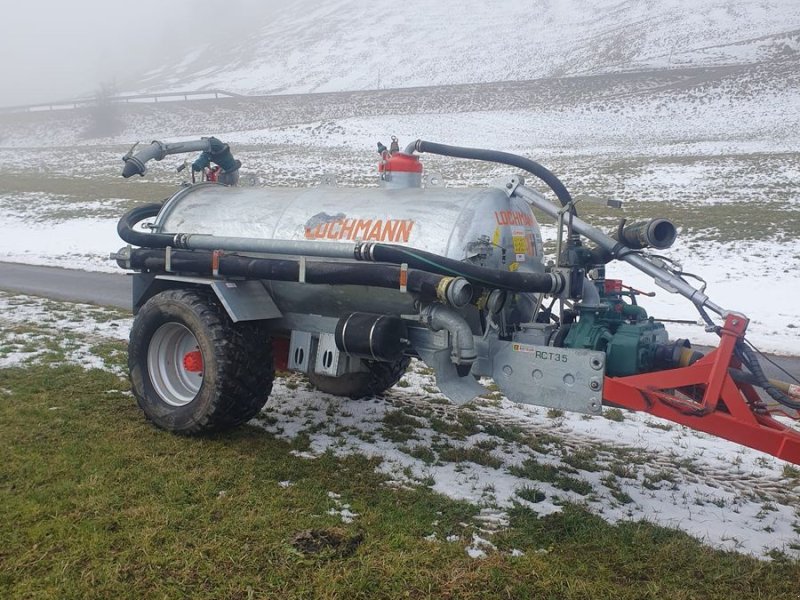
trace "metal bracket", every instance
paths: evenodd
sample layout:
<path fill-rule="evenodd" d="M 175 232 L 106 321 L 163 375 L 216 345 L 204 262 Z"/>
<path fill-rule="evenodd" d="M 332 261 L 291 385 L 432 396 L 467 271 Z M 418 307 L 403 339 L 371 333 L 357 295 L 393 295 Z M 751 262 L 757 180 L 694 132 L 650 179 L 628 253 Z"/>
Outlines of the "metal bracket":
<path fill-rule="evenodd" d="M 524 178 L 518 174 L 509 178 L 502 178 L 494 181 L 490 184 L 491 186 L 501 190 L 509 197 L 511 197 L 519 186 L 524 185 Z"/>
<path fill-rule="evenodd" d="M 345 371 L 346 363 L 346 357 L 342 355 L 336 345 L 334 334 L 326 333 L 321 333 L 319 336 L 314 364 L 314 372 L 321 374 L 334 377 L 342 375 Z"/>
<path fill-rule="evenodd" d="M 500 342 L 500 346 L 493 358 L 493 378 L 506 396 L 512 401 L 591 414 L 601 414 L 606 353 L 582 349 L 559 348 L 524 344 L 516 342 Z"/>
<path fill-rule="evenodd" d="M 305 372 L 309 372 L 312 364 L 314 345 L 314 336 L 309 332 L 293 330 L 291 333 L 289 353 L 288 368 L 290 370 Z"/>
<path fill-rule="evenodd" d="M 399 285 L 399 289 L 401 293 L 407 293 L 408 269 L 408 263 L 401 263 L 400 268 Z"/>
<path fill-rule="evenodd" d="M 466 248 L 466 258 L 469 259 L 477 259 L 475 258 L 485 259 L 493 254 L 494 250 L 494 246 L 490 237 L 488 236 L 481 236 L 476 239 L 467 243 Z"/>

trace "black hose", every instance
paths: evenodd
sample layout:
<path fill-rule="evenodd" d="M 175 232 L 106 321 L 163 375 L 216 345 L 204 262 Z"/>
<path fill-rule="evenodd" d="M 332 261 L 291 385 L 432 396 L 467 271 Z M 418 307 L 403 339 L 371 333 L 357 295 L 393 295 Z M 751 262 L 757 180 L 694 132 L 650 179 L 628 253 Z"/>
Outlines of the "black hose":
<path fill-rule="evenodd" d="M 409 267 L 443 275 L 460 276 L 478 286 L 503 289 L 516 292 L 557 294 L 563 291 L 566 283 L 564 277 L 560 274 L 533 273 L 505 271 L 483 267 L 444 257 L 420 250 L 406 247 L 382 244 L 362 243 L 357 246 L 355 256 L 356 260 L 368 260 L 396 264 L 406 263 Z"/>
<path fill-rule="evenodd" d="M 399 266 L 340 262 L 306 261 L 304 282 L 312 284 L 362 285 L 393 289 L 399 289 L 401 270 Z M 219 256 L 218 271 L 219 275 L 281 281 L 300 281 L 300 262 L 295 259 L 249 257 L 224 253 Z M 170 272 L 187 273 L 206 275 L 212 274 L 212 252 L 203 250 L 172 250 L 170 258 Z M 132 250 L 128 265 L 124 260 L 119 261 L 121 267 L 154 272 L 166 272 L 166 251 L 162 249 L 141 248 Z M 409 268 L 407 275 L 407 287 L 409 291 L 426 299 L 436 299 L 439 285 L 444 276 Z"/>
<path fill-rule="evenodd" d="M 761 366 L 758 358 L 755 354 L 743 341 L 738 341 L 736 348 L 738 356 L 751 372 L 758 386 L 764 389 L 767 394 L 777 402 L 782 405 L 795 410 L 800 410 L 800 402 L 795 402 L 769 382 Z"/>
<path fill-rule="evenodd" d="M 492 150 L 445 145 L 421 140 L 417 140 L 413 146 L 416 151 L 423 153 L 429 153 L 452 157 L 485 161 L 509 165 L 522 169 L 543 181 L 555 194 L 563 206 L 571 205 L 572 201 L 571 195 L 561 180 L 553 173 L 541 164 L 527 158 L 510 153 Z M 573 207 L 571 212 L 575 212 Z"/>
<path fill-rule="evenodd" d="M 412 269 L 440 275 L 455 276 L 462 276 L 475 286 L 505 289 L 511 291 L 531 293 L 559 293 L 564 289 L 565 279 L 559 274 L 525 273 L 496 270 L 478 266 L 415 249 L 383 244 L 363 243 L 356 246 L 354 258 L 361 261 L 383 262 L 398 265 L 405 263 Z M 126 242 L 133 245 L 149 248 L 161 248 L 180 246 L 177 242 L 184 234 L 167 234 L 140 232 L 133 229 L 134 225 L 144 219 L 156 216 L 161 208 L 160 203 L 133 208 L 121 218 L 117 227 L 119 236 Z M 345 283 L 345 281 L 330 280 L 326 283 Z M 394 287 L 397 281 L 395 277 L 390 287 Z M 342 277 L 351 276 L 343 273 Z"/>
<path fill-rule="evenodd" d="M 156 203 L 133 208 L 125 213 L 118 223 L 117 227 L 118 235 L 127 243 L 138 246 L 145 246 L 158 248 L 162 248 L 175 245 L 175 236 L 171 234 L 162 234 L 149 232 L 136 231 L 133 226 L 145 219 L 157 216 L 163 204 L 154 204 Z"/>

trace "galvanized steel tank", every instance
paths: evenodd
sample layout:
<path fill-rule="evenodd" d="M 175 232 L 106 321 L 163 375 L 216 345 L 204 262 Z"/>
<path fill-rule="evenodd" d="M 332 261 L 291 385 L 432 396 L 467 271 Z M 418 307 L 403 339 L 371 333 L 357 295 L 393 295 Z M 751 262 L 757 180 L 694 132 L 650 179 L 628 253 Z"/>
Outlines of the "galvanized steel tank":
<path fill-rule="evenodd" d="M 215 184 L 200 184 L 183 189 L 167 201 L 155 223 L 155 231 L 161 233 L 194 233 L 267 239 L 328 241 L 334 242 L 375 241 L 412 247 L 457 260 L 465 260 L 491 268 L 510 270 L 543 271 L 541 230 L 528 204 L 495 188 L 469 189 L 451 189 L 440 187 L 391 189 L 386 187 L 366 188 L 347 188 L 325 185 L 314 188 L 233 188 Z"/>

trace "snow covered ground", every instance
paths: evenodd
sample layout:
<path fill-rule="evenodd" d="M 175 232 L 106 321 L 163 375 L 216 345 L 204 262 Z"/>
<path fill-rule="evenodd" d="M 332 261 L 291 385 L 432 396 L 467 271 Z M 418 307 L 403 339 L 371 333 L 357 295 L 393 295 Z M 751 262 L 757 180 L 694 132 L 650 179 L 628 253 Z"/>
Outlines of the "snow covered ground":
<path fill-rule="evenodd" d="M 617 411 L 594 417 L 513 404 L 495 392 L 460 409 L 446 402 L 435 388 L 431 371 L 416 361 L 399 384 L 383 397 L 356 401 L 319 393 L 298 374 L 278 377 L 266 408 L 252 423 L 281 438 L 293 440 L 303 435 L 309 448 L 296 454 L 310 460 L 327 451 L 340 455 L 357 453 L 380 459 L 378 469 L 388 477 L 390 486 L 424 485 L 451 498 L 468 501 L 482 507 L 475 524 L 480 530 L 465 551 L 477 558 L 484 556 L 493 532 L 508 526 L 506 510 L 519 503 L 540 516 L 560 511 L 564 502 L 579 503 L 611 522 L 644 520 L 684 531 L 712 546 L 768 558 L 773 550 L 800 558 L 800 470 L 770 456 L 646 415 Z M 88 305 L 76 305 L 0 293 L 0 368 L 43 362 L 51 363 L 70 362 L 89 368 L 106 368 L 123 376 L 124 350 L 120 344 L 126 337 L 132 320 L 117 311 Z M 333 512 L 347 522 L 359 519 L 349 506 L 332 496 Z"/>

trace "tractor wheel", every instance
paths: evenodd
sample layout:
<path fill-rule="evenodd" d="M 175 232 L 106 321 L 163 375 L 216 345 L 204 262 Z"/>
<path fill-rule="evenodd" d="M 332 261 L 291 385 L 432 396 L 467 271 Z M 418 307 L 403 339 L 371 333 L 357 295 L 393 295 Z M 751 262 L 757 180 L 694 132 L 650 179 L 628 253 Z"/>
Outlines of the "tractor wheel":
<path fill-rule="evenodd" d="M 409 365 L 411 358 L 404 357 L 392 363 L 373 361 L 364 361 L 368 371 L 348 374 L 338 377 L 333 377 L 309 372 L 307 376 L 313 386 L 323 392 L 338 396 L 342 396 L 357 399 L 373 396 L 381 394 L 392 387 L 401 379 Z"/>
<path fill-rule="evenodd" d="M 257 322 L 234 324 L 210 292 L 181 289 L 162 292 L 149 299 L 136 315 L 130 335 L 128 364 L 133 393 L 147 418 L 163 429 L 182 434 L 196 434 L 231 429 L 253 418 L 263 407 L 271 391 L 274 374 L 270 340 L 264 328 Z"/>

